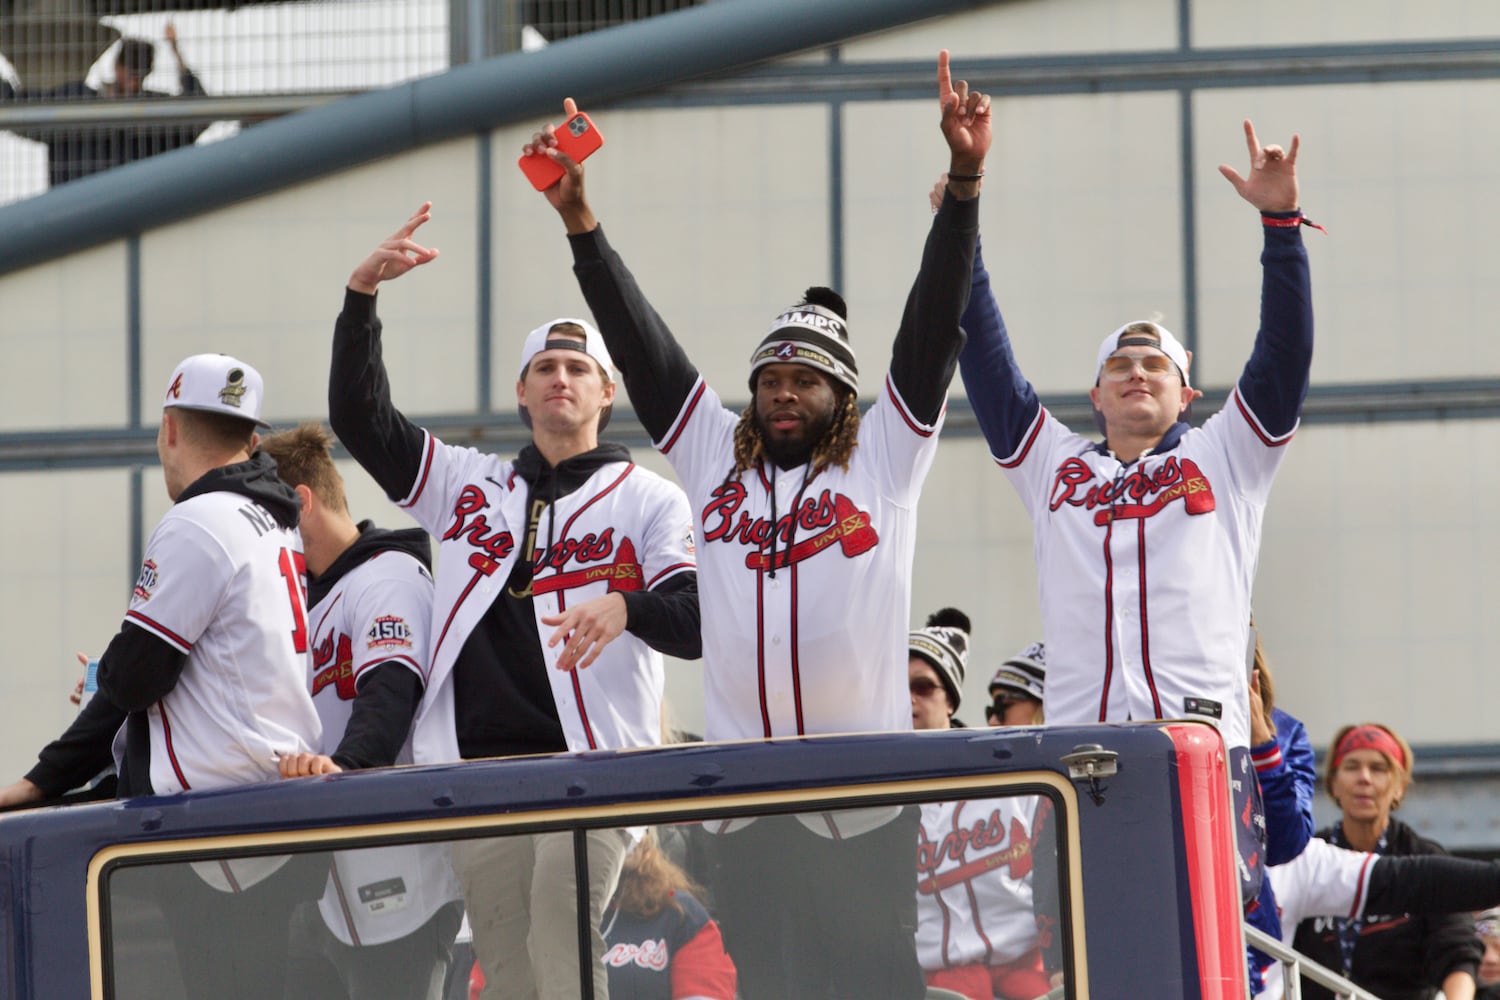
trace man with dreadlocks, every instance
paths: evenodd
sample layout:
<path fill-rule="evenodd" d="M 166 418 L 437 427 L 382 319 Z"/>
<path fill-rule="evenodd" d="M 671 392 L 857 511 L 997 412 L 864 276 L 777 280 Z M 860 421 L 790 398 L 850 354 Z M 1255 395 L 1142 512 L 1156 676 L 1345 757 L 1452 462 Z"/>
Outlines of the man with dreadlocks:
<path fill-rule="evenodd" d="M 858 378 L 843 299 L 827 288 L 814 288 L 778 316 L 750 359 L 751 404 L 739 415 L 723 406 L 648 302 L 602 232 L 584 196 L 583 168 L 558 151 L 550 129 L 535 135 L 524 151 L 550 156 L 566 170 L 563 178 L 543 193 L 564 220 L 574 254 L 576 276 L 621 372 L 637 415 L 685 487 L 700 529 L 699 571 L 705 667 L 705 733 L 710 740 L 912 728 L 904 648 L 918 495 L 935 453 L 948 388 L 964 338 L 958 322 L 967 294 L 977 223 L 979 181 L 991 138 L 990 99 L 950 79 L 946 51 L 938 64 L 941 128 L 950 152 L 950 184 L 933 223 L 876 402 L 861 416 L 856 404 Z M 810 996 L 920 998 L 925 987 L 914 949 L 916 809 L 766 818 L 721 833 L 715 897 L 748 1000 Z"/>

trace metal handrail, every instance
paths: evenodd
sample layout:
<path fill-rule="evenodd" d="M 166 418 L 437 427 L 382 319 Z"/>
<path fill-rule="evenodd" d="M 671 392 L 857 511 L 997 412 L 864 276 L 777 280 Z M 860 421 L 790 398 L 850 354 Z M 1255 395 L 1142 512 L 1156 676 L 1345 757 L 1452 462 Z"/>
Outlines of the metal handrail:
<path fill-rule="evenodd" d="M 1336 997 L 1352 1000 L 1381 1000 L 1377 996 L 1359 987 L 1346 978 L 1302 955 L 1294 949 L 1246 923 L 1243 928 L 1247 944 L 1280 961 L 1283 973 L 1283 1000 L 1301 1000 L 1301 977 L 1305 976 L 1312 981 L 1334 992 Z"/>

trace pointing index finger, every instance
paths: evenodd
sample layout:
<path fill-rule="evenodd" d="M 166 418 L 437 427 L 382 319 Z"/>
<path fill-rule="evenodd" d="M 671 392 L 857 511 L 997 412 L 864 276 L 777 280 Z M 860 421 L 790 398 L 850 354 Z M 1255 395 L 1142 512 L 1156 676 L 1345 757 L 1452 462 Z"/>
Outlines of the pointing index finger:
<path fill-rule="evenodd" d="M 946 107 L 948 97 L 953 94 L 949 61 L 949 51 L 945 49 L 940 51 L 938 59 L 938 83 L 940 99 Z"/>

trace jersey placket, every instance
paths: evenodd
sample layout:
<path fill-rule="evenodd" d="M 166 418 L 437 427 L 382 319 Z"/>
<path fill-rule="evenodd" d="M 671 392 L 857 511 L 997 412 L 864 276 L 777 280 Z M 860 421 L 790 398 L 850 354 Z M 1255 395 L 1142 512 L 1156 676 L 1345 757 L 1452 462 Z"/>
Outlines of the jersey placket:
<path fill-rule="evenodd" d="M 1120 714 L 1109 712 L 1114 683 L 1123 687 L 1126 718 L 1162 718 L 1162 709 L 1152 673 L 1150 657 L 1147 546 L 1147 516 L 1116 516 L 1136 501 L 1124 493 L 1128 467 L 1121 465 L 1115 472 L 1102 545 L 1105 571 L 1105 683 L 1100 705 L 1100 722 Z M 1136 474 L 1145 477 L 1144 458 L 1136 464 Z"/>
<path fill-rule="evenodd" d="M 799 605 L 798 564 L 788 558 L 779 568 L 769 559 L 757 572 L 757 614 L 759 621 L 759 648 L 757 655 L 760 677 L 762 719 L 766 737 L 786 733 L 789 722 L 798 736 L 804 733 L 797 645 L 797 624 Z M 788 512 L 778 516 L 792 522 L 796 516 L 795 506 L 805 484 L 801 476 L 768 477 L 763 473 L 759 479 L 766 492 L 770 510 Z M 777 537 L 774 549 L 768 542 L 761 552 L 769 557 L 774 553 L 790 552 L 789 540 Z M 773 536 L 780 526 L 772 523 Z"/>

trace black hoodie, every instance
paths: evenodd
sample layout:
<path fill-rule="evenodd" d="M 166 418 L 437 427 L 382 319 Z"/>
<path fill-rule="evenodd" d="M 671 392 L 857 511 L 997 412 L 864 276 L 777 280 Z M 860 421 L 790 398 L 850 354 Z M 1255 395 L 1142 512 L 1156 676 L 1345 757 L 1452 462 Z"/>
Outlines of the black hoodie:
<path fill-rule="evenodd" d="M 554 543 L 552 504 L 582 487 L 602 465 L 631 460 L 628 449 L 616 443 L 601 443 L 595 448 L 551 467 L 532 444 L 522 449 L 513 465 L 529 488 L 527 510 L 534 512 L 535 523 L 525 527 L 526 548 L 518 557 L 504 589 L 477 624 L 457 656 L 454 667 L 455 722 L 460 754 L 465 758 L 566 751 L 567 746 L 552 691 L 532 601 L 531 584 L 538 549 L 544 552 Z M 695 573 L 679 573 L 650 590 L 622 594 L 627 608 L 627 630 L 656 650 L 688 660 L 702 655 Z"/>
<path fill-rule="evenodd" d="M 41 751 L 38 764 L 25 776 L 52 799 L 88 781 L 112 763 L 112 740 L 122 724 L 127 726 L 126 750 L 117 790 L 120 798 L 150 793 L 149 729 L 146 710 L 174 687 L 187 662 L 187 655 L 147 630 L 126 621 L 101 656 L 98 674 L 99 690 L 62 736 Z M 297 527 L 301 507 L 295 492 L 277 477 L 274 460 L 257 451 L 248 461 L 212 469 L 189 485 L 175 500 L 175 504 L 211 492 L 232 492 L 258 502 L 283 528 Z"/>
<path fill-rule="evenodd" d="M 359 678 L 352 713 L 336 749 L 330 756 L 340 767 L 350 769 L 393 765 L 409 733 L 411 722 L 423 693 L 423 680 L 403 663 L 385 662 L 364 671 Z M 368 520 L 358 524 L 360 534 L 324 572 L 309 580 L 308 600 L 313 614 L 341 578 L 378 554 L 389 551 L 401 552 L 416 558 L 431 576 L 431 542 L 426 532 L 418 528 L 395 530 L 380 529 Z"/>

